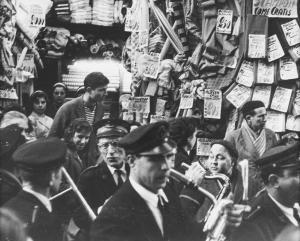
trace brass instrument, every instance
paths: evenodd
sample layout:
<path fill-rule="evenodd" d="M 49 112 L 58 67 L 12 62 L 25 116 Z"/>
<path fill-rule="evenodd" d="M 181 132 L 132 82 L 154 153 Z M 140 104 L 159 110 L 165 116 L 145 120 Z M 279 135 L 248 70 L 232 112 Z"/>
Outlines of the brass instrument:
<path fill-rule="evenodd" d="M 96 219 L 96 215 L 95 214 L 87 202 L 84 198 L 74 182 L 70 176 L 67 171 L 64 167 L 61 167 L 63 175 L 64 175 L 67 181 L 70 185 L 70 188 L 67 189 L 50 198 L 50 201 L 56 198 L 61 196 L 66 193 L 72 190 L 74 191 L 74 192 L 78 197 L 81 203 L 84 207 L 92 221 L 93 221 Z"/>

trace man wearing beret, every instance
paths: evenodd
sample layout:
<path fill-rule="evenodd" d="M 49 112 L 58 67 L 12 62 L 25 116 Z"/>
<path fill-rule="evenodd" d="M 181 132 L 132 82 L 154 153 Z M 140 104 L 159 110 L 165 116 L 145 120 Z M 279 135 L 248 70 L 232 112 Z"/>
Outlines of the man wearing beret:
<path fill-rule="evenodd" d="M 42 138 L 38 140 L 21 145 L 13 154 L 13 160 L 14 160 L 23 185 L 23 190 L 19 192 L 16 196 L 7 202 L 4 206 L 13 212 L 25 225 L 28 233 L 34 241 L 52 241 L 61 240 L 62 236 L 60 223 L 56 218 L 52 210 L 52 206 L 49 200 L 51 190 L 58 191 L 61 180 L 62 173 L 61 169 L 66 151 L 66 147 L 64 143 L 57 138 L 51 137 L 53 138 Z"/>
<path fill-rule="evenodd" d="M 238 152 L 238 162 L 245 159 L 249 160 L 249 174 L 250 178 L 253 182 L 249 186 L 249 198 L 253 197 L 262 187 L 261 183 L 257 181 L 257 174 L 255 170 L 255 162 L 264 152 L 277 144 L 277 141 L 275 133 L 272 130 L 265 128 L 266 118 L 266 109 L 263 102 L 259 101 L 249 101 L 244 104 L 241 110 L 245 120 L 242 125 L 242 127 L 234 131 L 229 133 L 225 136 L 225 140 L 229 141 L 233 145 L 235 146 Z"/>
<path fill-rule="evenodd" d="M 288 225 L 300 226 L 299 210 L 296 210 L 295 203 L 300 201 L 300 159 L 299 155 L 300 151 L 300 144 L 293 144 L 295 145 L 279 146 L 272 148 L 264 153 L 257 161 L 257 165 L 261 168 L 261 176 L 266 186 L 264 191 L 260 192 L 252 204 L 252 212 L 247 216 L 242 224 L 233 235 L 233 240 L 236 241 L 271 241 Z"/>
<path fill-rule="evenodd" d="M 110 80 L 100 72 L 92 72 L 85 77 L 84 82 L 85 92 L 83 95 L 76 98 L 63 104 L 59 109 L 56 114 L 51 128 L 48 136 L 54 136 L 62 138 L 64 134 L 64 131 L 74 118 L 82 118 L 88 120 L 92 127 L 93 124 L 102 119 L 104 112 L 104 107 L 102 101 L 106 93 L 107 86 Z M 88 159 L 90 164 L 94 164 L 98 154 L 96 145 L 95 140 L 95 136 L 96 135 L 92 134 L 90 139 L 88 155 Z"/>
<path fill-rule="evenodd" d="M 183 213 L 178 195 L 170 187 L 167 183 L 170 176 L 170 169 L 174 167 L 174 161 L 176 150 L 176 144 L 169 139 L 169 127 L 167 122 L 162 121 L 139 127 L 128 134 L 119 141 L 119 144 L 124 147 L 128 155 L 128 160 L 130 167 L 130 174 L 128 179 L 122 186 L 104 205 L 98 217 L 92 225 L 90 233 L 90 241 L 100 240 L 105 241 L 133 241 L 148 240 L 159 241 L 168 240 L 172 241 L 195 240 L 201 240 L 201 236 L 203 235 L 201 225 L 188 221 Z"/>
<path fill-rule="evenodd" d="M 115 192 L 125 181 L 129 172 L 129 166 L 125 163 L 126 155 L 124 148 L 119 146 L 118 141 L 130 131 L 130 124 L 124 120 L 116 119 L 104 119 L 97 122 L 94 127 L 96 134 L 98 147 L 102 161 L 98 165 L 90 167 L 81 173 L 77 184 L 79 189 L 92 209 L 93 209 L 96 214 L 98 209 L 106 200 L 112 196 Z M 88 230 L 90 226 L 91 222 L 80 207 L 76 212 L 74 216 L 75 223 L 82 229 Z"/>

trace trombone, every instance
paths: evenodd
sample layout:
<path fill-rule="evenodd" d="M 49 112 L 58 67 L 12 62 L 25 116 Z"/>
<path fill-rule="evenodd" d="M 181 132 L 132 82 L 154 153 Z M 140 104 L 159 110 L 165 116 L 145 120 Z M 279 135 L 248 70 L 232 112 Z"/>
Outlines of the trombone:
<path fill-rule="evenodd" d="M 54 199 L 59 197 L 72 190 L 73 190 L 79 199 L 81 203 L 87 212 L 91 220 L 93 221 L 96 219 L 96 215 L 95 214 L 83 196 L 70 176 L 65 168 L 66 167 L 61 167 L 62 172 L 70 186 L 69 188 L 55 195 L 50 198 L 50 201 L 54 200 Z"/>

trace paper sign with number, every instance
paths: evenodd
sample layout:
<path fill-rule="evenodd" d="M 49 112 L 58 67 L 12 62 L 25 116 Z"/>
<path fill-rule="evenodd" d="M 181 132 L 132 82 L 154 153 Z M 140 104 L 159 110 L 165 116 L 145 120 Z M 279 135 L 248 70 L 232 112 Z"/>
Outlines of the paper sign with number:
<path fill-rule="evenodd" d="M 285 54 L 282 47 L 276 34 L 273 35 L 269 37 L 268 36 L 267 54 L 268 61 L 271 62 L 284 56 Z"/>
<path fill-rule="evenodd" d="M 252 100 L 258 100 L 263 102 L 266 108 L 270 107 L 269 106 L 271 94 L 271 89 L 273 88 L 269 85 L 260 85 L 255 87 L 253 93 Z"/>
<path fill-rule="evenodd" d="M 266 54 L 266 36 L 262 34 L 249 34 L 248 37 L 248 57 L 251 58 L 265 58 Z"/>
<path fill-rule="evenodd" d="M 133 97 L 133 102 L 134 100 L 133 107 L 133 111 L 141 113 L 150 113 L 150 97 Z"/>
<path fill-rule="evenodd" d="M 232 10 L 228 10 L 218 9 L 217 23 L 216 26 L 216 32 L 219 33 L 231 34 L 232 28 L 232 24 L 233 12 Z"/>
<path fill-rule="evenodd" d="M 150 123 L 152 123 L 160 121 L 166 121 L 167 119 L 168 118 L 164 116 L 154 115 L 150 115 Z"/>
<path fill-rule="evenodd" d="M 297 67 L 297 65 L 291 58 L 287 57 L 282 57 L 279 62 L 279 66 L 280 78 L 283 80 L 297 79 L 299 77 Z"/>
<path fill-rule="evenodd" d="M 258 61 L 257 74 L 257 83 L 264 84 L 273 84 L 275 79 L 275 67 L 274 63 L 265 63 L 264 61 L 260 60 Z"/>
<path fill-rule="evenodd" d="M 222 99 L 222 92 L 219 90 L 209 89 L 205 89 L 204 94 L 204 118 L 220 119 L 221 117 Z"/>
<path fill-rule="evenodd" d="M 196 155 L 201 156 L 209 156 L 210 150 L 210 146 L 212 141 L 213 141 L 212 139 L 204 138 L 197 138 L 197 144 Z"/>
<path fill-rule="evenodd" d="M 32 4 L 29 10 L 30 21 L 30 25 L 36 27 L 45 27 L 45 14 L 41 6 L 34 4 L 33 6 Z"/>
<path fill-rule="evenodd" d="M 34 61 L 34 55 L 32 54 L 26 54 L 21 67 L 23 70 L 28 72 L 34 74 L 34 70 L 35 66 Z M 20 58 L 20 54 L 18 54 L 17 56 L 18 60 Z"/>
<path fill-rule="evenodd" d="M 289 46 L 293 46 L 300 43 L 300 28 L 298 23 L 295 19 L 291 21 L 283 24 L 281 26 L 285 36 L 286 40 L 289 45 Z"/>
<path fill-rule="evenodd" d="M 182 94 L 181 97 L 179 108 L 180 109 L 190 109 L 194 106 L 193 105 L 194 98 L 192 94 Z"/>
<path fill-rule="evenodd" d="M 236 108 L 240 108 L 246 101 L 250 99 L 252 91 L 251 88 L 241 85 L 236 85 L 226 97 L 227 100 L 233 104 Z"/>
<path fill-rule="evenodd" d="M 250 87 L 253 85 L 254 81 L 254 62 L 249 62 L 251 61 L 244 60 L 241 66 L 236 79 L 236 82 L 245 86 Z"/>

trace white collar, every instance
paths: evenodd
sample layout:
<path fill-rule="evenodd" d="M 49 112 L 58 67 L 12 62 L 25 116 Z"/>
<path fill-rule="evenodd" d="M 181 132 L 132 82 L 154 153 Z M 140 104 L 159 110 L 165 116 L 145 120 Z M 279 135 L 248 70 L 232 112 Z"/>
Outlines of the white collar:
<path fill-rule="evenodd" d="M 279 202 L 273 197 L 268 192 L 268 195 L 271 199 L 278 207 L 291 222 L 296 226 L 298 226 L 298 223 L 294 216 L 293 212 L 293 208 L 288 207 L 283 205 Z"/>
<path fill-rule="evenodd" d="M 107 166 L 112 175 L 114 175 L 115 171 L 119 169 L 116 168 L 111 166 L 106 163 Z M 122 167 L 118 170 L 121 170 L 123 174 L 126 174 L 125 163 L 123 163 Z"/>
<path fill-rule="evenodd" d="M 52 207 L 51 203 L 48 198 L 49 197 L 44 196 L 44 195 L 33 190 L 32 189 L 29 185 L 25 185 L 27 186 L 23 186 L 23 190 L 26 192 L 27 192 L 31 194 L 37 198 L 38 198 L 40 202 L 44 205 L 49 212 L 52 212 Z"/>
<path fill-rule="evenodd" d="M 129 180 L 135 190 L 145 201 L 145 202 L 154 207 L 157 207 L 158 205 L 158 195 L 162 197 L 164 200 L 164 201 L 168 203 L 169 202 L 167 197 L 163 190 L 164 189 L 159 189 L 157 194 L 154 193 L 148 190 L 144 187 L 138 183 L 137 183 L 130 175 Z"/>

